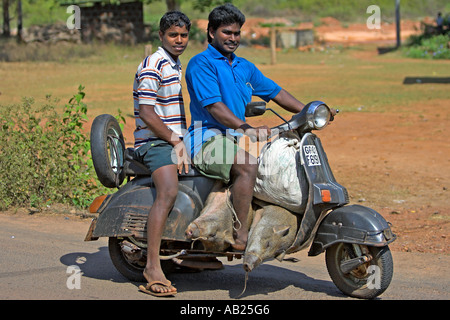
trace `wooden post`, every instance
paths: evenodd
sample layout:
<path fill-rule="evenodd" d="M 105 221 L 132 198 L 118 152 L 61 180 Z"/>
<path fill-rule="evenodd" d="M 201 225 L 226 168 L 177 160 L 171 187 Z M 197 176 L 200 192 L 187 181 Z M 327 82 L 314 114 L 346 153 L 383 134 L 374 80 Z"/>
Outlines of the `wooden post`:
<path fill-rule="evenodd" d="M 396 33 L 397 43 L 397 47 L 398 49 L 401 45 L 400 28 L 400 0 L 396 0 L 396 7 L 395 11 L 396 15 Z"/>
<path fill-rule="evenodd" d="M 271 57 L 271 64 L 274 65 L 276 64 L 276 31 L 275 26 L 272 25 L 271 27 L 270 34 L 270 39 Z"/>
<path fill-rule="evenodd" d="M 147 44 L 146 46 L 145 44 L 144 51 L 144 58 L 152 54 L 153 53 L 152 48 L 152 44 Z"/>

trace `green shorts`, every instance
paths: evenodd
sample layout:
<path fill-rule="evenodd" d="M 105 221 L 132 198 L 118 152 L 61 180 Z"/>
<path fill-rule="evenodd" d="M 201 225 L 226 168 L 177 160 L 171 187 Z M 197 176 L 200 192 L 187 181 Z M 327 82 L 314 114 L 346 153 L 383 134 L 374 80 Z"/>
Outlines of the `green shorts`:
<path fill-rule="evenodd" d="M 138 161 L 144 164 L 152 173 L 159 168 L 164 166 L 176 164 L 172 159 L 176 159 L 176 157 L 173 150 L 174 150 L 173 146 L 166 141 L 161 139 L 150 141 L 145 144 L 146 145 L 141 146 L 134 151 L 133 158 Z M 175 158 L 171 158 L 174 156 Z"/>
<path fill-rule="evenodd" d="M 211 178 L 221 180 L 229 184 L 231 168 L 234 162 L 234 159 L 237 153 L 240 148 L 234 139 L 230 139 L 223 135 L 216 135 L 204 143 L 203 142 L 202 149 L 193 157 L 193 162 L 197 169 L 204 175 Z"/>

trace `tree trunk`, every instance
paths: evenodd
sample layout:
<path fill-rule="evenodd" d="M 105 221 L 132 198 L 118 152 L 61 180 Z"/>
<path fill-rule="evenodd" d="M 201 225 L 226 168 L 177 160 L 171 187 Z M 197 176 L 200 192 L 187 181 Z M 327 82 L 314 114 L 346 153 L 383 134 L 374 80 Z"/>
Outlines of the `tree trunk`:
<path fill-rule="evenodd" d="M 167 10 L 170 11 L 180 11 L 180 6 L 181 0 L 166 0 Z"/>
<path fill-rule="evenodd" d="M 6 37 L 10 37 L 11 33 L 10 32 L 10 26 L 9 7 L 9 0 L 2 0 L 3 6 L 3 36 Z"/>
<path fill-rule="evenodd" d="M 23 25 L 22 6 L 22 0 L 18 0 L 17 3 L 17 42 L 19 42 L 19 43 L 23 41 L 22 34 L 23 29 Z"/>

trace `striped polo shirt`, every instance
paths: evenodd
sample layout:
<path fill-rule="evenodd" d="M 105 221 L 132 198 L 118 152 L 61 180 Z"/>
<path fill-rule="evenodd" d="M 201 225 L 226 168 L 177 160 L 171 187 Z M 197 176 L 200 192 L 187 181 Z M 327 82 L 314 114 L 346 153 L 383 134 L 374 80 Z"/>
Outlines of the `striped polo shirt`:
<path fill-rule="evenodd" d="M 180 60 L 175 62 L 171 56 L 160 46 L 157 51 L 143 60 L 139 66 L 136 73 L 133 86 L 134 112 L 136 127 L 134 133 L 135 143 L 134 147 L 138 148 L 149 141 L 158 139 L 158 137 L 151 131 L 140 117 L 139 110 L 139 105 L 151 105 L 167 127 L 175 133 L 181 138 L 186 128 L 186 120 L 182 95 L 181 81 L 182 77 L 182 70 Z"/>

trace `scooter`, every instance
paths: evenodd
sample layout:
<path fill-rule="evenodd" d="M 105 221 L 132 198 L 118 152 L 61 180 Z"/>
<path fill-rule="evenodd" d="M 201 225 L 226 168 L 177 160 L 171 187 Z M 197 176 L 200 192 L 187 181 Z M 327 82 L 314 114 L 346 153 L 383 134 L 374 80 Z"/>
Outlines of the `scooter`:
<path fill-rule="evenodd" d="M 393 274 L 393 259 L 388 245 L 396 239 L 387 221 L 375 210 L 359 205 L 350 205 L 347 190 L 337 182 L 332 172 L 320 140 L 312 131 L 324 129 L 332 119 L 330 108 L 322 101 L 313 101 L 306 105 L 302 111 L 287 121 L 263 102 L 251 102 L 246 108 L 246 117 L 259 116 L 270 110 L 284 122 L 270 130 L 279 133 L 293 130 L 301 137 L 301 167 L 307 180 L 308 189 L 302 194 L 307 194 L 302 215 L 294 241 L 285 254 L 289 254 L 309 248 L 308 256 L 315 256 L 324 252 L 328 272 L 335 285 L 345 294 L 353 297 L 371 299 L 380 295 L 389 287 Z M 91 128 L 91 151 L 94 165 L 98 178 L 103 185 L 110 188 L 118 188 L 117 192 L 96 198 L 90 206 L 90 211 L 99 215 L 93 219 L 84 241 L 96 240 L 100 237 L 108 237 L 109 254 L 114 265 L 121 274 L 132 281 L 144 281 L 142 274 L 146 261 L 146 228 L 147 216 L 155 198 L 155 190 L 150 173 L 145 166 L 133 159 L 133 148 L 126 148 L 119 124 L 113 116 L 105 114 L 96 117 Z M 222 252 L 208 252 L 200 242 L 186 238 L 185 230 L 200 214 L 207 198 L 216 181 L 204 176 L 191 166 L 189 172 L 180 174 L 178 195 L 173 208 L 169 214 L 162 237 L 160 257 L 163 270 L 167 273 L 184 266 L 202 269 L 217 269 L 216 257 L 227 257 L 230 262 L 234 258 L 242 258 L 243 253 L 226 249 Z M 121 186 L 126 177 L 127 182 Z"/>

